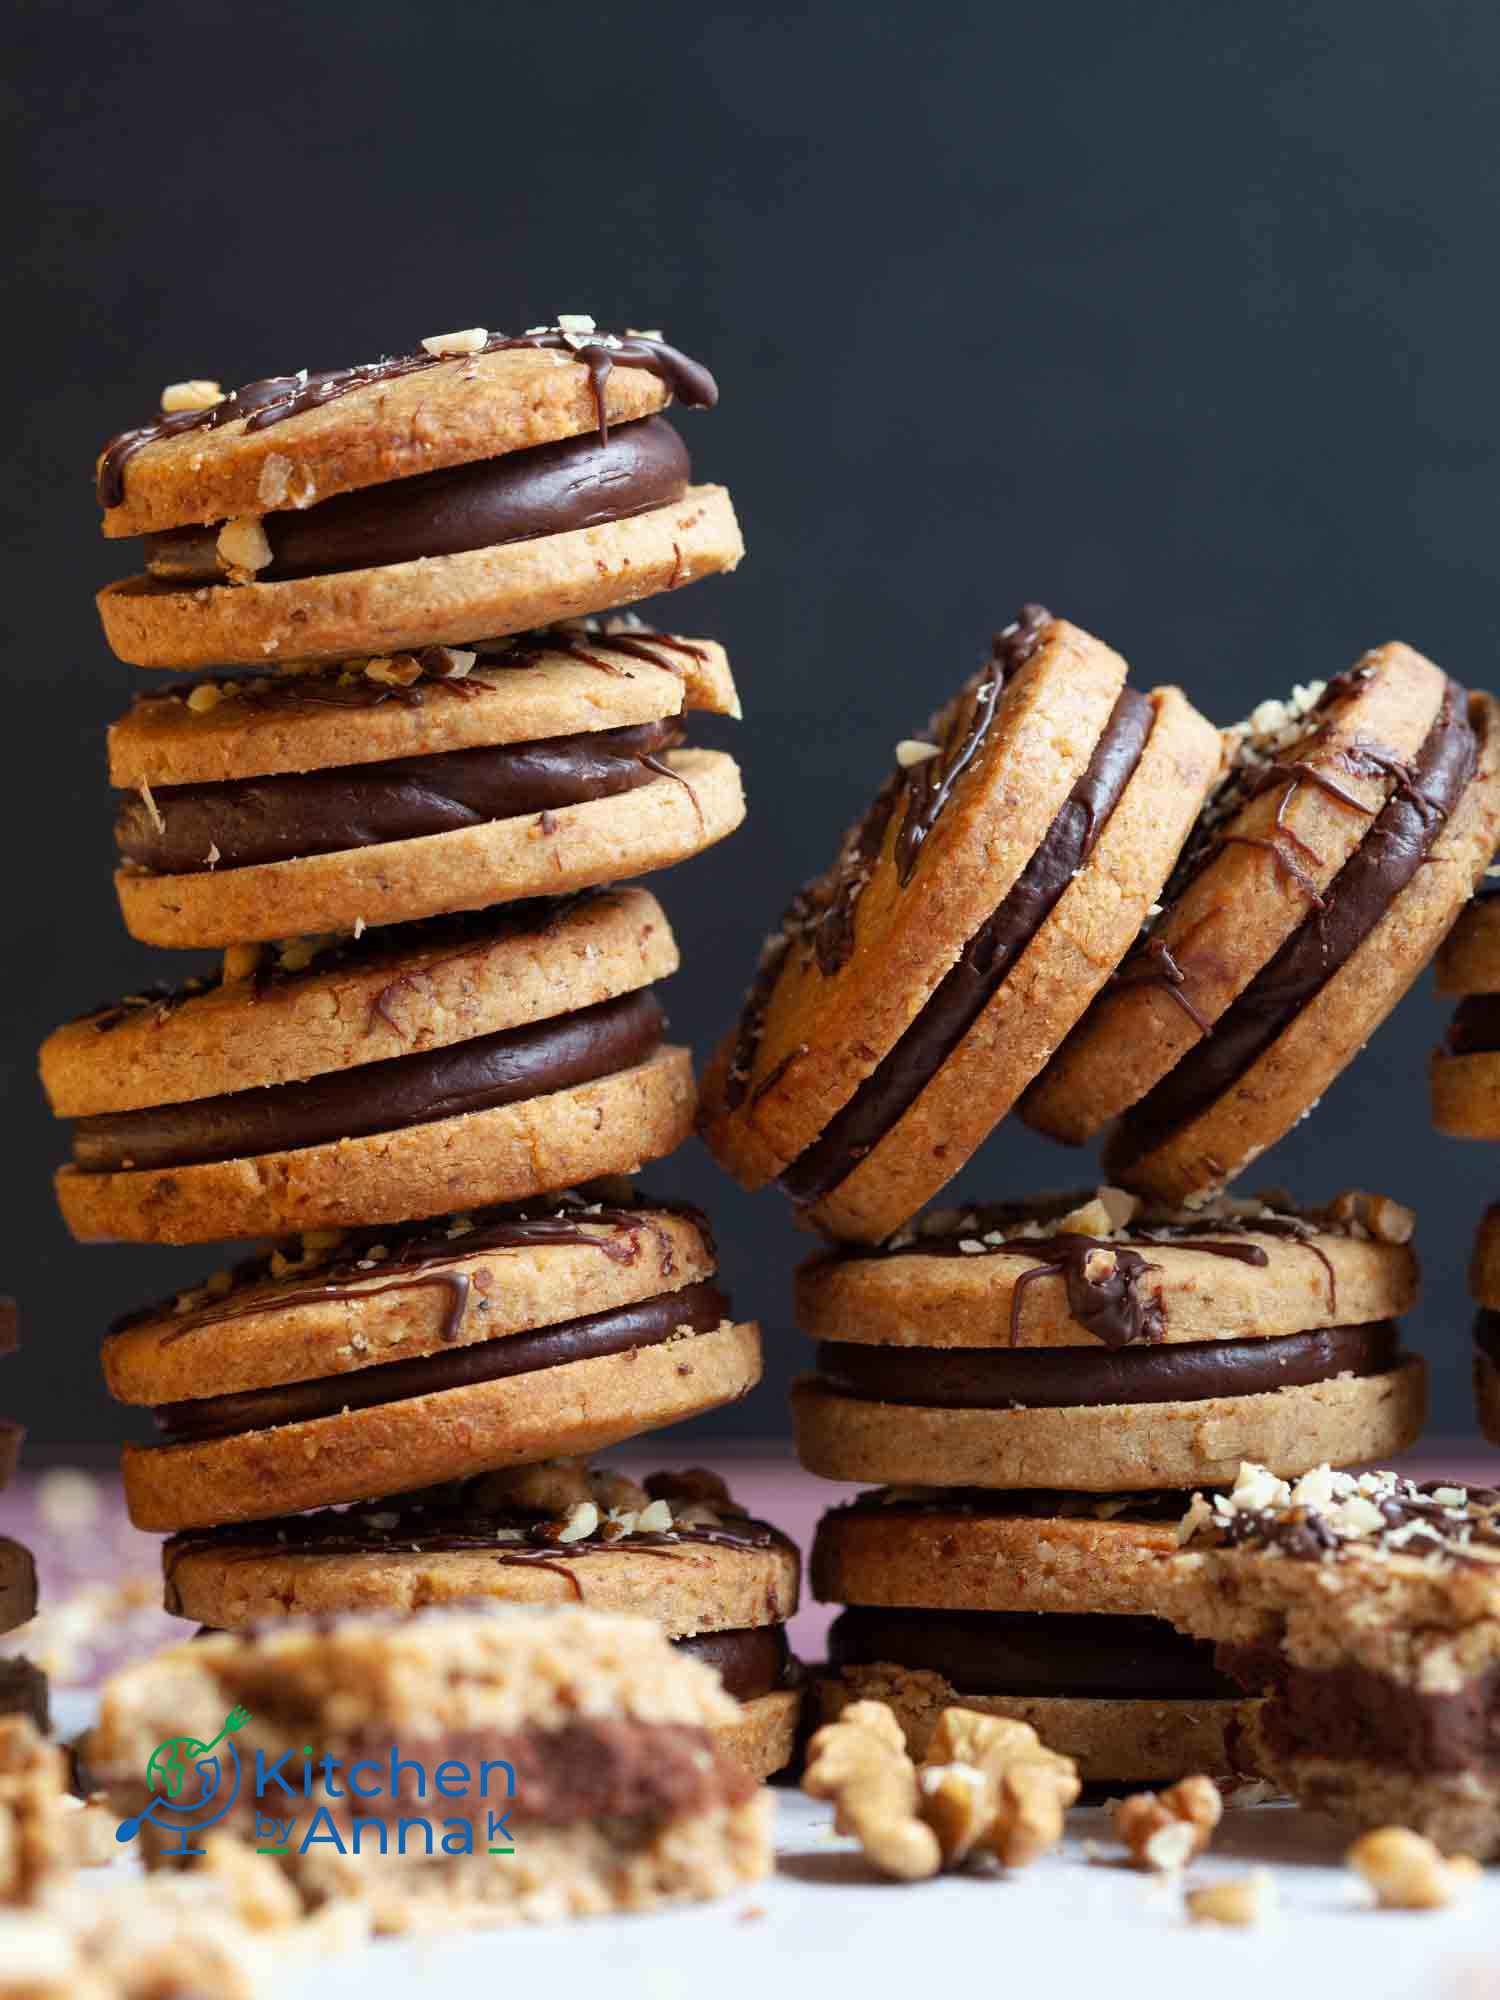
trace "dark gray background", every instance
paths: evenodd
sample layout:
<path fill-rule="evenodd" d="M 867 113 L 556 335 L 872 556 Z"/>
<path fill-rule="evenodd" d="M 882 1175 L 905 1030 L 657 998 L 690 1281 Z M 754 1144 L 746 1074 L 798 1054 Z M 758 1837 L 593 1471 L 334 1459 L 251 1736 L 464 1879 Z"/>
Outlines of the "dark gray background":
<path fill-rule="evenodd" d="M 174 966 L 125 938 L 113 900 L 101 732 L 143 678 L 109 658 L 89 598 L 130 556 L 99 542 L 89 472 L 104 435 L 150 414 L 163 381 L 201 373 L 224 380 L 363 359 L 455 325 L 519 328 L 566 309 L 666 330 L 720 373 L 720 411 L 681 419 L 700 474 L 732 485 L 751 551 L 739 574 L 678 599 L 671 622 L 730 643 L 748 717 L 702 731 L 742 757 L 753 807 L 748 828 L 706 858 L 658 880 L 687 957 L 668 994 L 677 1029 L 703 1048 L 729 1020 L 764 930 L 868 797 L 899 738 L 970 668 L 1019 599 L 1038 596 L 1121 647 L 1142 683 L 1176 678 L 1221 722 L 1398 634 L 1476 684 L 1493 674 L 1498 16 L 1485 7 L 1347 0 L 1291 5 L 821 6 L 365 4 L 356 9 L 204 0 L 190 8 L 48 4 L 14 26 L 5 120 L 14 150 L 6 215 L 7 753 L 9 1229 L 1 1278 L 22 1299 L 27 1347 L 0 1396 L 46 1441 L 102 1439 L 120 1426 L 96 1379 L 95 1344 L 113 1313 L 213 1268 L 214 1250 L 73 1249 L 53 1211 L 47 1175 L 64 1148 L 34 1085 L 32 1047 L 55 1021 Z M 1429 1283 L 1412 1337 L 1434 1360 L 1438 1431 L 1469 1429 L 1463 1268 L 1474 1223 L 1500 1172 L 1428 1128 L 1423 1064 L 1445 1014 L 1425 986 L 1265 1170 L 1309 1197 L 1370 1183 L 1420 1206 Z M 765 1321 L 768 1383 L 705 1430 L 775 1433 L 801 1342 L 787 1315 L 787 1269 L 801 1246 L 776 1196 L 744 1197 L 693 1147 L 651 1177 L 711 1208 L 739 1304 Z M 959 1185 L 1006 1193 L 1085 1178 L 1083 1161 L 1006 1127 Z"/>

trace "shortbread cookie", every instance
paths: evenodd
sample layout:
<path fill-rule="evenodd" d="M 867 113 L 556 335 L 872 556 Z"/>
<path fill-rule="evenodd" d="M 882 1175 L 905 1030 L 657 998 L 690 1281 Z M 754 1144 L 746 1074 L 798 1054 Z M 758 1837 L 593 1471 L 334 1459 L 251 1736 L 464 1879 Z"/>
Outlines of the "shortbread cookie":
<path fill-rule="evenodd" d="M 1214 795 L 1163 897 L 1163 911 L 1028 1097 L 1024 1115 L 1052 1136 L 1079 1142 L 1118 1118 L 1106 1158 L 1113 1177 L 1169 1202 L 1193 1201 L 1227 1182 L 1291 1128 L 1349 1062 L 1428 962 L 1488 864 L 1500 826 L 1500 729 L 1489 697 L 1467 696 L 1434 665 L 1404 646 L 1389 644 L 1326 686 L 1299 689 L 1291 704 L 1269 703 L 1234 733 L 1232 774 Z"/>
<path fill-rule="evenodd" d="M 1183 1630 L 1216 1643 L 1219 1662 L 1249 1693 L 1267 1696 L 1252 1725 L 1257 1759 L 1265 1773 L 1306 1805 L 1359 1827 L 1398 1824 L 1426 1835 L 1444 1850 L 1490 1859 L 1500 1855 L 1500 1492 L 1454 1486 L 1418 1487 L 1388 1471 L 1353 1477 L 1318 1469 L 1290 1487 L 1259 1466 L 1245 1466 L 1231 1494 L 1196 1500 L 1184 1526 L 1190 1538 L 1173 1563 L 1183 1583 L 1173 1615 Z"/>
<path fill-rule="evenodd" d="M 116 819 L 117 888 L 128 929 L 149 943 L 204 947 L 396 923 L 538 895 L 552 895 L 651 871 L 699 852 L 737 826 L 744 808 L 736 766 L 723 753 L 681 751 L 687 706 L 738 712 L 724 651 L 619 619 L 464 651 L 440 648 L 281 677 L 217 681 L 144 697 L 110 731 L 110 779 L 125 794 Z"/>
<path fill-rule="evenodd" d="M 475 1472 L 588 1451 L 737 1398 L 760 1377 L 759 1333 L 753 1323 L 735 1323 L 717 1286 L 712 1242 L 698 1212 L 606 1190 L 584 1192 L 402 1228 L 302 1239 L 119 1325 L 104 1346 L 104 1375 L 117 1400 L 152 1409 L 165 1443 L 126 1447 L 123 1477 L 136 1525 L 169 1530 L 251 1520 L 413 1490 Z"/>
<path fill-rule="evenodd" d="M 1461 998 L 1444 1044 L 1433 1055 L 1429 1069 L 1435 1124 L 1448 1136 L 1492 1141 L 1500 1139 L 1500 881 L 1491 869 L 1480 892 L 1446 939 L 1437 961 L 1438 991 Z"/>
<path fill-rule="evenodd" d="M 898 745 L 897 766 L 830 871 L 800 894 L 767 951 L 737 1031 L 721 1048 L 707 1075 L 701 1124 L 711 1149 L 749 1187 L 776 1177 L 816 1225 L 838 1236 L 873 1242 L 889 1234 L 952 1177 L 1035 1076 L 1127 951 L 1160 891 L 1219 766 L 1219 737 L 1175 689 L 1144 696 L 1125 687 L 1126 663 L 1089 635 L 1034 606 L 996 639 L 992 659 L 933 720 L 925 737 Z"/>
<path fill-rule="evenodd" d="M 392 1836 L 386 1854 L 294 1842 L 279 1865 L 309 1903 L 351 1893 L 370 1904 L 377 1930 L 400 1931 L 644 1908 L 721 1893 L 763 1876 L 771 1866 L 769 1799 L 721 1747 L 715 1732 L 737 1721 L 736 1705 L 710 1668 L 677 1652 L 650 1622 L 581 1608 L 540 1611 L 468 1608 L 386 1620 L 293 1621 L 248 1637 L 218 1635 L 178 1646 L 115 1676 L 104 1688 L 99 1721 L 88 1740 L 88 1757 L 120 1814 L 141 1815 L 157 1796 L 143 1773 L 162 1740 L 190 1736 L 205 1744 L 224 1731 L 226 1711 L 245 1717 L 231 1737 L 241 1762 L 303 1769 L 303 1745 L 317 1744 L 299 1835 L 320 1808 L 350 1849 L 353 1817 L 389 1817 Z M 409 1769 L 393 1769 L 388 1748 L 429 1775 L 446 1765 L 442 1819 L 469 1821 L 478 1833 L 472 1852 L 396 1850 L 395 1820 L 421 1808 Z M 220 1825 L 252 1838 L 258 1803 L 246 1785 Z M 148 1820 L 138 1835 L 150 1861 L 160 1859 L 168 1837 Z M 335 1779 L 373 1755 L 379 1762 L 361 1766 L 361 1800 Z M 512 1851 L 485 1852 L 494 1814 Z"/>
<path fill-rule="evenodd" d="M 624 604 L 736 565 L 743 543 L 724 489 L 693 485 L 686 447 L 659 412 L 671 398 L 710 407 L 718 393 L 708 372 L 654 338 L 599 335 L 590 324 L 509 338 L 472 329 L 462 350 L 425 352 L 324 375 L 270 378 L 220 398 L 210 393 L 110 442 L 98 466 L 107 535 L 146 535 L 147 572 L 98 594 L 107 635 L 119 656 L 137 665 L 180 667 L 318 659 L 485 638 Z"/>
<path fill-rule="evenodd" d="M 1137 1212 L 1134 1201 L 1109 1188 L 1095 1196 L 935 1214 L 879 1251 L 826 1252 L 798 1272 L 798 1320 L 817 1343 L 817 1373 L 794 1386 L 793 1403 L 802 1462 L 824 1476 L 898 1483 L 1092 1491 L 1171 1487 L 1230 1478 L 1246 1455 L 1298 1471 L 1323 1459 L 1345 1463 L 1405 1447 L 1421 1425 L 1423 1368 L 1400 1354 L 1396 1317 L 1416 1295 L 1410 1212 L 1380 1197 L 1353 1195 L 1306 1214 L 1227 1200 L 1195 1214 Z"/>
<path fill-rule="evenodd" d="M 1486 1437 L 1500 1444 L 1500 1203 L 1489 1207 L 1480 1225 L 1471 1270 L 1471 1287 L 1478 1307 L 1473 1334 L 1474 1347 L 1473 1370 L 1479 1420 Z"/>
<path fill-rule="evenodd" d="M 488 1600 L 512 1603 L 586 1603 L 595 1609 L 637 1612 L 659 1623 L 678 1648 L 714 1666 L 742 1712 L 719 1737 L 757 1778 L 771 1775 L 790 1759 L 801 1700 L 784 1624 L 797 1608 L 800 1562 L 787 1538 L 733 1505 L 721 1480 L 709 1472 L 652 1475 L 643 1487 L 619 1473 L 563 1460 L 492 1474 L 380 1503 L 174 1537 L 164 1548 L 167 1609 L 216 1629 L 242 1629 L 277 1618 L 404 1610 Z"/>
<path fill-rule="evenodd" d="M 37 1580 L 34 1560 L 29 1550 L 20 1543 L 0 1536 L 0 1634 L 8 1632 L 32 1618 L 37 1610 Z"/>
<path fill-rule="evenodd" d="M 692 1078 L 688 1051 L 662 1045 L 664 1015 L 648 983 L 676 968 L 676 946 L 658 904 L 644 890 L 624 890 L 432 922 L 318 949 L 302 942 L 281 952 L 232 951 L 217 985 L 137 996 L 60 1028 L 42 1049 L 42 1076 L 56 1115 L 73 1119 L 73 1162 L 56 1176 L 64 1217 L 76 1236 L 188 1243 L 417 1218 L 627 1170 L 680 1144 L 692 1122 Z"/>
<path fill-rule="evenodd" d="M 906 1730 L 913 1756 L 922 1756 L 941 1710 L 955 1704 L 1028 1722 L 1051 1748 L 1075 1759 L 1085 1782 L 1167 1782 L 1195 1771 L 1229 1772 L 1246 1766 L 1241 1744 L 1248 1709 L 1234 1684 L 1215 1669 L 1209 1648 L 1183 1639 L 1165 1619 L 1169 1596 L 1163 1585 L 1182 1510 L 1181 1495 L 1015 1495 L 888 1488 L 824 1515 L 813 1546 L 810 1575 L 817 1598 L 847 1605 L 829 1633 L 829 1673 L 818 1690 L 825 1720 L 856 1698 L 887 1701 Z"/>

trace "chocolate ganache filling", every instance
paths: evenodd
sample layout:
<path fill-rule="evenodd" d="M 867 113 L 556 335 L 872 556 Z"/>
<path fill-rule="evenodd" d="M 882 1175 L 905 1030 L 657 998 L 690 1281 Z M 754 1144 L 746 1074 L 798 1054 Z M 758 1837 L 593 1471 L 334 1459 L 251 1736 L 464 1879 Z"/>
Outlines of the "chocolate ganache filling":
<path fill-rule="evenodd" d="M 681 499 L 691 479 L 690 455 L 667 419 L 657 416 L 617 427 L 604 442 L 589 434 L 341 494 L 307 509 L 272 512 L 261 518 L 273 560 L 254 574 L 258 583 L 343 572 L 509 544 L 627 518 Z M 215 527 L 168 530 L 144 538 L 148 571 L 163 582 L 223 582 L 225 569 L 217 554 Z"/>
<path fill-rule="evenodd" d="M 711 1332 L 728 1317 L 728 1299 L 713 1283 L 702 1282 L 647 1300 L 526 1333 L 442 1349 L 418 1358 L 376 1365 L 328 1378 L 163 1405 L 154 1411 L 154 1420 L 170 1442 L 209 1439 L 314 1420 L 350 1410 L 362 1410 L 660 1344 L 682 1334 Z"/>
<path fill-rule="evenodd" d="M 1355 1664 L 1319 1669 L 1293 1665 L 1275 1646 L 1218 1646 L 1218 1665 L 1250 1694 L 1270 1694 L 1259 1723 L 1272 1750 L 1284 1756 L 1312 1755 L 1422 1773 L 1490 1771 L 1500 1762 L 1500 1668 L 1488 1667 L 1452 1691 L 1430 1692 Z"/>
<path fill-rule="evenodd" d="M 647 1060 L 660 1044 L 665 1022 L 659 1001 L 644 989 L 566 1015 L 437 1049 L 326 1073 L 304 1082 L 269 1086 L 175 1104 L 76 1120 L 73 1129 L 73 1158 L 78 1169 L 93 1172 L 178 1167 L 297 1149 L 390 1131 L 499 1107 L 576 1086 Z"/>
<path fill-rule="evenodd" d="M 1484 1309 L 1476 1314 L 1473 1331 L 1473 1342 L 1478 1353 L 1500 1369 L 1500 1312 Z"/>
<path fill-rule="evenodd" d="M 1410 771 L 1397 770 L 1394 793 L 1319 904 L 1205 1036 L 1123 1120 L 1118 1154 L 1125 1163 L 1148 1152 L 1198 1115 L 1242 1077 L 1363 944 L 1416 874 L 1475 774 L 1479 748 L 1463 690 L 1449 680 L 1438 716 Z"/>
<path fill-rule="evenodd" d="M 1083 1698 L 1236 1699 L 1237 1686 L 1215 1666 L 1212 1646 L 1180 1635 L 1165 1620 L 1132 1615 L 1021 1613 L 856 1607 L 843 1611 L 829 1631 L 829 1663 L 835 1668 L 889 1663 L 909 1670 L 939 1673 L 957 1690 L 972 1694 Z"/>
<path fill-rule="evenodd" d="M 115 839 L 123 859 L 157 874 L 184 874 L 264 864 L 440 834 L 624 794 L 669 773 L 659 755 L 684 741 L 682 723 L 675 717 L 614 729 L 508 745 L 455 750 L 367 764 L 225 782 L 160 787 L 150 795 L 127 794 L 116 817 Z"/>
<path fill-rule="evenodd" d="M 1283 1388 L 1310 1385 L 1343 1374 L 1363 1376 L 1387 1372 L 1399 1360 L 1398 1329 L 1392 1320 L 1277 1337 L 1164 1345 L 1117 1351 L 1071 1348 L 903 1348 L 840 1342 L 819 1342 L 815 1358 L 821 1387 L 852 1398 L 927 1408 L 1057 1408 L 1152 1404 L 1271 1393 Z"/>
<path fill-rule="evenodd" d="M 776 1624 L 703 1633 L 673 1640 L 674 1648 L 717 1670 L 727 1693 L 741 1701 L 754 1700 L 785 1685 L 789 1677 L 790 1657 L 784 1625 Z"/>
<path fill-rule="evenodd" d="M 1149 698 L 1127 688 L 1120 696 L 1088 763 L 1025 869 L 990 918 L 980 927 L 906 1031 L 827 1126 L 817 1142 L 780 1174 L 780 1185 L 803 1205 L 827 1196 L 902 1117 L 972 1027 L 1094 849 L 1140 760 L 1156 715 Z"/>
<path fill-rule="evenodd" d="M 1446 1053 L 1455 1056 L 1500 1052 L 1500 994 L 1482 994 L 1465 997 L 1457 1009 L 1446 1039 Z"/>

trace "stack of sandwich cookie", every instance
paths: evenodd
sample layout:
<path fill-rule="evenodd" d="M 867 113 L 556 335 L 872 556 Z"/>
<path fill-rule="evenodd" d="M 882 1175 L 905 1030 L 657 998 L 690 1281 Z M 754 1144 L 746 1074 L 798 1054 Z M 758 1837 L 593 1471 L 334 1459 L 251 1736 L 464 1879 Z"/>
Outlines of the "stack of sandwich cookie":
<path fill-rule="evenodd" d="M 1474 901 L 1451 932 L 1437 958 L 1438 991 L 1460 1001 L 1444 1043 L 1431 1057 L 1430 1076 L 1434 1120 L 1439 1130 L 1455 1138 L 1500 1141 L 1500 874 L 1492 868 Z"/>
<path fill-rule="evenodd" d="M 1492 1489 L 1416 1485 L 1388 1471 L 1352 1476 L 1321 1467 L 1289 1486 L 1262 1467 L 1246 1465 L 1230 1494 L 1197 1499 L 1181 1528 L 1186 1547 L 1167 1565 L 1175 1574 L 1171 1615 L 1186 1632 L 1216 1644 L 1218 1661 L 1251 1694 L 1265 1697 L 1251 1720 L 1258 1766 L 1305 1805 L 1359 1827 L 1400 1826 L 1424 1834 L 1442 1849 L 1486 1860 L 1500 1857 L 1500 1494 Z"/>
<path fill-rule="evenodd" d="M 810 1578 L 817 1598 L 846 1606 L 829 1633 L 829 1668 L 816 1690 L 825 1721 L 856 1700 L 877 1699 L 898 1716 L 914 1754 L 924 1755 L 940 1715 L 953 1704 L 1029 1723 L 1049 1747 L 1075 1759 L 1085 1783 L 1166 1783 L 1192 1771 L 1226 1773 L 1250 1767 L 1245 1745 L 1249 1703 L 1214 1663 L 1210 1647 L 1180 1635 L 1167 1620 L 1169 1587 L 1163 1558 L 1175 1551 L 1181 1493 L 1098 1496 L 1076 1493 L 999 1493 L 907 1487 L 876 1490 L 824 1516 L 813 1547 Z"/>
<path fill-rule="evenodd" d="M 1220 736 L 1174 688 L 1146 695 L 1126 687 L 1126 662 L 1090 635 L 1032 605 L 995 639 L 991 658 L 920 735 L 898 743 L 896 766 L 829 871 L 797 896 L 765 954 L 739 1023 L 708 1069 L 701 1117 L 705 1138 L 723 1164 L 748 1187 L 776 1179 L 816 1226 L 845 1239 L 880 1242 L 945 1185 L 1033 1081 L 1128 952 L 1152 912 L 1220 767 Z"/>
<path fill-rule="evenodd" d="M 222 1634 L 171 1648 L 108 1682 L 86 1755 L 119 1817 L 141 1815 L 157 1796 L 143 1774 L 162 1741 L 187 1736 L 211 1743 L 232 1713 L 241 1763 L 290 1770 L 295 1782 L 294 1835 L 276 1863 L 310 1907 L 350 1894 L 368 1906 L 376 1930 L 391 1933 L 633 1911 L 724 1894 L 770 1871 L 770 1800 L 719 1743 L 716 1732 L 735 1723 L 735 1704 L 708 1667 L 674 1650 L 650 1622 L 577 1607 L 548 1611 L 471 1608 L 410 1616 L 288 1623 L 250 1636 Z M 253 1788 L 243 1785 L 218 1826 L 261 1847 Z M 139 1830 L 149 1865 L 159 1865 L 169 1837 L 148 1819 Z M 498 1818 L 508 1850 L 496 1855 L 486 1833 Z M 314 1845 L 304 1839 L 319 1813 L 330 1832 Z M 396 1829 L 426 1821 L 432 1840 Z"/>
<path fill-rule="evenodd" d="M 1289 702 L 1269 701 L 1230 735 L 1230 772 L 1211 797 L 1152 918 L 1128 959 L 1028 1095 L 1022 1113 L 1037 1129 L 1076 1144 L 1113 1125 L 1105 1158 L 1112 1178 L 1164 1202 L 1191 1204 L 1232 1179 L 1305 1116 L 1423 970 L 1484 874 L 1500 830 L 1500 730 L 1492 697 L 1466 694 L 1443 671 L 1405 645 L 1390 643 L 1328 683 L 1297 689 Z"/>
<path fill-rule="evenodd" d="M 758 1778 L 780 1770 L 791 1758 L 801 1704 L 799 1672 L 788 1651 L 785 1623 L 797 1608 L 800 1563 L 787 1538 L 733 1503 L 720 1477 L 704 1470 L 653 1474 L 641 1485 L 617 1471 L 561 1460 L 433 1487 L 389 1501 L 174 1536 L 164 1547 L 167 1608 L 212 1629 L 243 1629 L 282 1617 L 337 1617 L 372 1611 L 398 1612 L 485 1600 L 526 1604 L 585 1603 L 597 1610 L 648 1612 L 677 1649 L 714 1666 L 740 1707 L 736 1722 L 716 1727 L 715 1738 Z"/>
<path fill-rule="evenodd" d="M 26 1624 L 37 1611 L 37 1580 L 34 1560 L 28 1548 L 10 1538 L 0 1537 L 0 1637 Z M 23 1656 L 0 1656 L 0 1717 L 21 1714 L 30 1716 L 41 1730 L 48 1725 L 48 1689 L 45 1675 Z M 0 1490 L 14 1477 L 24 1433 L 20 1424 L 0 1418 Z M 14 1300 L 0 1298 L 0 1360 L 16 1352 L 18 1317 Z"/>
<path fill-rule="evenodd" d="M 1479 1229 L 1471 1269 L 1472 1290 L 1478 1307 L 1474 1328 L 1474 1378 L 1476 1399 L 1481 1427 L 1490 1440 L 1500 1445 L 1500 1204 L 1493 1204 L 1486 1212 Z"/>
<path fill-rule="evenodd" d="M 1120 1189 L 1094 1195 L 929 1214 L 882 1249 L 828 1249 L 797 1273 L 799 1323 L 817 1340 L 817 1372 L 792 1388 L 799 1457 L 814 1473 L 891 1487 L 824 1518 L 812 1556 L 815 1594 L 849 1607 L 834 1625 L 820 1700 L 826 1714 L 867 1696 L 889 1703 L 919 1750 L 941 1709 L 955 1701 L 1030 1722 L 1092 1781 L 1167 1781 L 1193 1771 L 1246 1768 L 1243 1698 L 1206 1653 L 1174 1636 L 1160 1558 L 1171 1551 L 1184 1488 L 1231 1481 L 1247 1454 L 1294 1472 L 1325 1461 L 1353 1462 L 1409 1446 L 1423 1425 L 1424 1367 L 1401 1352 L 1396 1320 L 1416 1296 L 1410 1213 L 1379 1197 L 1347 1195 L 1321 1212 L 1224 1197 L 1195 1212 L 1148 1211 Z"/>
<path fill-rule="evenodd" d="M 738 701 L 722 647 L 657 632 L 628 612 L 465 648 L 441 647 L 276 675 L 228 677 L 141 696 L 109 733 L 110 779 L 123 795 L 116 826 L 119 900 L 130 932 L 153 945 L 196 947 L 270 940 L 288 933 L 347 932 L 528 897 L 563 893 L 662 868 L 698 853 L 736 828 L 745 813 L 737 766 L 725 753 L 682 748 L 687 710 L 738 715 Z"/>

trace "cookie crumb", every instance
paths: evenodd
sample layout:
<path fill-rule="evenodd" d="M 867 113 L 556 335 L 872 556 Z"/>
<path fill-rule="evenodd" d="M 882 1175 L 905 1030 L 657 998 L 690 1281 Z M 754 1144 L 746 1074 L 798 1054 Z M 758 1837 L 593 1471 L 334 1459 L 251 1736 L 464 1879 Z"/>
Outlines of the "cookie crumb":
<path fill-rule="evenodd" d="M 1275 1884 L 1269 1870 L 1259 1867 L 1246 1875 L 1210 1884 L 1187 1892 L 1184 1904 L 1190 1921 L 1244 1927 L 1256 1925 L 1270 1916 L 1275 1908 Z"/>

